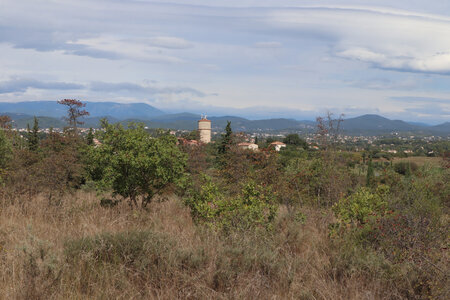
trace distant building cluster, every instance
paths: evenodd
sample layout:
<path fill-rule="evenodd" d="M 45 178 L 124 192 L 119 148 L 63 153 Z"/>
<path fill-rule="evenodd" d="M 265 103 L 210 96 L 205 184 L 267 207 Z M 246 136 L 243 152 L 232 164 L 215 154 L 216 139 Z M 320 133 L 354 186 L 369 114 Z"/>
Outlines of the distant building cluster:
<path fill-rule="evenodd" d="M 245 142 L 243 142 L 238 144 L 238 147 L 242 149 L 247 150 L 257 151 L 259 147 L 257 144 L 253 143 Z"/>
<path fill-rule="evenodd" d="M 211 121 L 207 119 L 206 115 L 202 115 L 200 120 L 198 120 L 198 128 L 199 140 L 192 140 L 184 138 L 178 138 L 178 144 L 186 146 L 197 146 L 201 144 L 206 144 L 211 143 L 211 130 L 212 126 Z M 259 146 L 255 143 L 253 139 L 248 140 L 250 141 L 238 143 L 237 145 L 240 149 L 244 150 L 259 151 Z M 286 147 L 285 143 L 278 141 L 274 141 L 269 146 L 269 148 L 279 152 L 281 149 Z M 243 138 L 243 136 L 240 137 Z"/>

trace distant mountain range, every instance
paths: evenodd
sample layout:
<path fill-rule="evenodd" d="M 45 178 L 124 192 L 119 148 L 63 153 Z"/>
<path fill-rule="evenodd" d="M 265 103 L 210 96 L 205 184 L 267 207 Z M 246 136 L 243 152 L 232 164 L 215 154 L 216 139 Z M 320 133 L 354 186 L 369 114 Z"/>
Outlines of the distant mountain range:
<path fill-rule="evenodd" d="M 450 123 L 448 122 L 434 126 L 416 123 L 409 123 L 399 120 L 391 120 L 378 115 L 369 115 L 369 114 L 353 118 L 345 119 L 342 125 L 343 132 L 349 132 L 353 134 L 361 133 L 373 133 L 375 134 L 379 132 L 402 132 L 421 133 L 425 134 L 429 133 L 450 134 Z"/>
<path fill-rule="evenodd" d="M 90 116 L 84 119 L 84 127 L 98 127 L 100 118 L 106 118 L 112 123 L 121 122 L 125 124 L 129 122 L 141 122 L 152 128 L 163 128 L 185 130 L 191 130 L 196 129 L 200 115 L 188 113 L 167 114 L 156 108 L 144 103 L 138 103 L 124 104 L 112 102 L 86 102 L 86 110 L 90 112 Z M 433 127 L 422 123 L 410 123 L 399 120 L 391 120 L 378 115 L 364 115 L 358 117 L 345 119 L 341 125 L 343 133 L 351 135 L 373 135 L 386 134 L 394 132 L 418 134 L 450 135 L 450 121 Z M 51 127 L 61 128 L 66 125 L 62 118 L 66 113 L 65 107 L 53 101 L 32 101 L 34 102 L 0 103 L 0 114 L 7 114 L 12 118 L 16 128 L 26 128 L 27 124 L 33 125 L 33 116 L 38 116 L 40 127 L 45 128 Z M 270 132 L 293 131 L 306 133 L 315 131 L 316 122 L 306 120 L 302 121 L 284 118 L 257 120 L 250 120 L 245 118 L 233 116 L 208 117 L 212 122 L 212 130 L 217 131 L 222 131 L 226 125 L 227 121 L 231 121 L 234 131 Z"/>
<path fill-rule="evenodd" d="M 86 102 L 86 106 L 85 109 L 89 112 L 91 117 L 95 117 L 110 116 L 122 120 L 132 118 L 141 119 L 145 120 L 151 117 L 159 116 L 165 113 L 159 110 L 154 107 L 144 103 L 135 103 L 127 104 L 111 102 Z M 37 116 L 44 116 L 56 118 L 60 118 L 66 115 L 66 107 L 57 103 L 56 101 L 28 101 L 30 102 L 0 103 L 0 112 L 16 113 Z"/>

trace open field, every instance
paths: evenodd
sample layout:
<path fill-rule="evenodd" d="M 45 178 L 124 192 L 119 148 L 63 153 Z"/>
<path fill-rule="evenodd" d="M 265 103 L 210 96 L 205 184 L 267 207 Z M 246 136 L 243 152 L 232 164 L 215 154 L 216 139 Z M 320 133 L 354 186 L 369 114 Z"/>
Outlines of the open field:
<path fill-rule="evenodd" d="M 418 166 L 422 166 L 427 164 L 431 166 L 435 166 L 437 167 L 442 166 L 443 160 L 441 157 L 431 157 L 417 156 L 413 156 L 411 157 L 403 158 L 399 158 L 395 157 L 393 160 L 394 163 L 403 161 L 412 162 L 416 163 Z"/>
<path fill-rule="evenodd" d="M 410 156 L 412 157 L 407 157 L 403 158 L 395 157 L 392 159 L 393 163 L 396 163 L 404 161 L 408 162 L 413 162 L 417 164 L 418 166 L 429 165 L 433 167 L 441 167 L 444 161 L 442 157 L 436 157 L 416 156 Z M 388 162 L 388 160 L 384 158 L 376 158 L 378 159 L 373 159 L 374 162 Z"/>

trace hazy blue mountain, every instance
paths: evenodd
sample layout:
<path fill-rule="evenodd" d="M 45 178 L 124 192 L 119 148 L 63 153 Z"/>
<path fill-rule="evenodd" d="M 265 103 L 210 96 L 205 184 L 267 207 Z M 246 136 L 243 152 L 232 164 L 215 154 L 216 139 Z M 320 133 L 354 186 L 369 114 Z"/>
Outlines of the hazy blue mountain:
<path fill-rule="evenodd" d="M 105 116 L 116 118 L 121 120 L 130 118 L 141 119 L 147 119 L 165 114 L 160 110 L 150 105 L 143 103 L 134 103 L 128 104 L 109 102 L 87 102 L 86 109 L 92 117 Z"/>
<path fill-rule="evenodd" d="M 100 120 L 104 118 L 106 118 L 107 119 L 109 123 L 115 123 L 120 122 L 120 119 L 108 116 L 102 116 L 98 117 L 94 117 L 84 118 L 83 120 L 84 124 L 80 127 L 87 127 L 85 128 L 91 127 L 96 128 L 100 126 Z"/>
<path fill-rule="evenodd" d="M 200 119 L 201 118 L 201 114 L 185 113 L 178 113 L 174 114 L 165 114 L 158 116 L 157 116 L 150 118 L 151 121 L 160 122 L 172 122 L 181 120 L 188 121 L 186 120 L 196 121 Z"/>
<path fill-rule="evenodd" d="M 344 132 L 371 132 L 375 133 L 380 132 L 385 132 L 400 131 L 404 132 L 415 131 L 423 129 L 422 126 L 413 125 L 403 121 L 399 120 L 391 120 L 381 116 L 377 115 L 368 114 L 362 116 L 346 119 L 342 122 L 341 127 Z"/>
<path fill-rule="evenodd" d="M 111 102 L 87 102 L 86 109 L 91 113 L 90 117 L 84 119 L 84 127 L 98 127 L 100 119 L 106 116 L 110 123 L 120 122 L 124 124 L 131 122 L 141 122 L 152 128 L 161 128 L 185 130 L 193 130 L 197 128 L 197 122 L 200 118 L 200 114 L 187 113 L 165 114 L 161 111 L 149 105 L 143 103 L 123 104 Z M 400 120 L 391 120 L 378 115 L 369 114 L 353 118 L 345 119 L 341 125 L 343 132 L 347 134 L 388 134 L 392 132 L 399 132 L 421 134 L 433 134 L 446 135 L 450 134 L 450 122 L 434 126 L 418 123 L 405 122 Z M 27 123 L 32 125 L 34 115 L 40 116 L 40 127 L 62 127 L 66 125 L 62 118 L 66 112 L 64 107 L 53 101 L 38 101 L 34 102 L 0 103 L 0 114 L 8 113 L 14 121 L 16 127 L 25 128 Z M 230 116 L 210 116 L 213 131 L 221 131 L 225 128 L 227 121 L 231 121 L 233 130 L 238 131 L 292 131 L 306 133 L 315 131 L 316 121 L 300 121 L 286 118 L 251 120 L 242 117 Z"/>
<path fill-rule="evenodd" d="M 450 122 L 446 122 L 435 126 L 431 126 L 430 129 L 433 129 L 431 130 L 436 131 L 444 133 L 450 133 Z"/>
<path fill-rule="evenodd" d="M 426 124 L 428 123 L 418 122 L 407 122 L 407 123 L 412 125 L 425 127 L 429 127 L 432 125 Z"/>
<path fill-rule="evenodd" d="M 25 119 L 33 118 L 33 116 L 32 115 L 28 115 L 23 113 L 5 113 L 5 115 L 9 116 L 12 120 L 16 120 Z"/>
<path fill-rule="evenodd" d="M 38 119 L 38 123 L 40 128 L 51 128 L 49 127 L 58 128 L 64 128 L 66 125 L 67 127 L 66 122 L 60 119 L 51 117 L 39 116 L 36 118 Z M 33 117 L 25 118 L 13 119 L 13 126 L 16 128 L 26 128 L 28 123 L 31 129 L 32 126 L 33 128 L 34 122 L 34 115 Z"/>
<path fill-rule="evenodd" d="M 148 119 L 152 117 L 163 115 L 164 113 L 160 110 L 150 105 L 143 103 L 135 103 L 127 104 L 111 102 L 86 102 L 86 109 L 90 114 L 91 117 L 109 116 L 121 120 L 129 118 L 144 119 Z M 0 113 L 20 113 L 35 116 L 45 116 L 59 118 L 63 117 L 66 113 L 66 107 L 57 103 L 56 101 L 31 101 L 27 102 L 18 102 L 16 103 L 0 102 Z"/>

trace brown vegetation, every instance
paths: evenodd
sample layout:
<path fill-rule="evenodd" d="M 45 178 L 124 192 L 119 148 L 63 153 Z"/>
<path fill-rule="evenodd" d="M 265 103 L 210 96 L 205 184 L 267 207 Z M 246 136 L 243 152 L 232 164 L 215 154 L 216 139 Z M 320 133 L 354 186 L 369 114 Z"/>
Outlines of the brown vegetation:
<path fill-rule="evenodd" d="M 3 205 L 0 209 L 0 287 L 3 299 L 33 299 L 160 298 L 166 299 L 185 298 L 259 298 L 340 299 L 403 298 L 396 284 L 367 269 L 372 262 L 361 262 L 357 256 L 353 257 L 341 252 L 328 237 L 328 225 L 331 221 L 331 216 L 318 210 L 305 210 L 306 223 L 299 222 L 283 208 L 278 215 L 274 232 L 270 235 L 236 234 L 224 238 L 195 226 L 192 222 L 188 209 L 175 197 L 164 203 L 152 203 L 149 210 L 132 210 L 124 202 L 113 208 L 102 208 L 94 194 L 80 191 L 75 195 L 67 197 L 61 206 L 48 206 L 46 198 L 37 196 L 23 206 Z"/>

